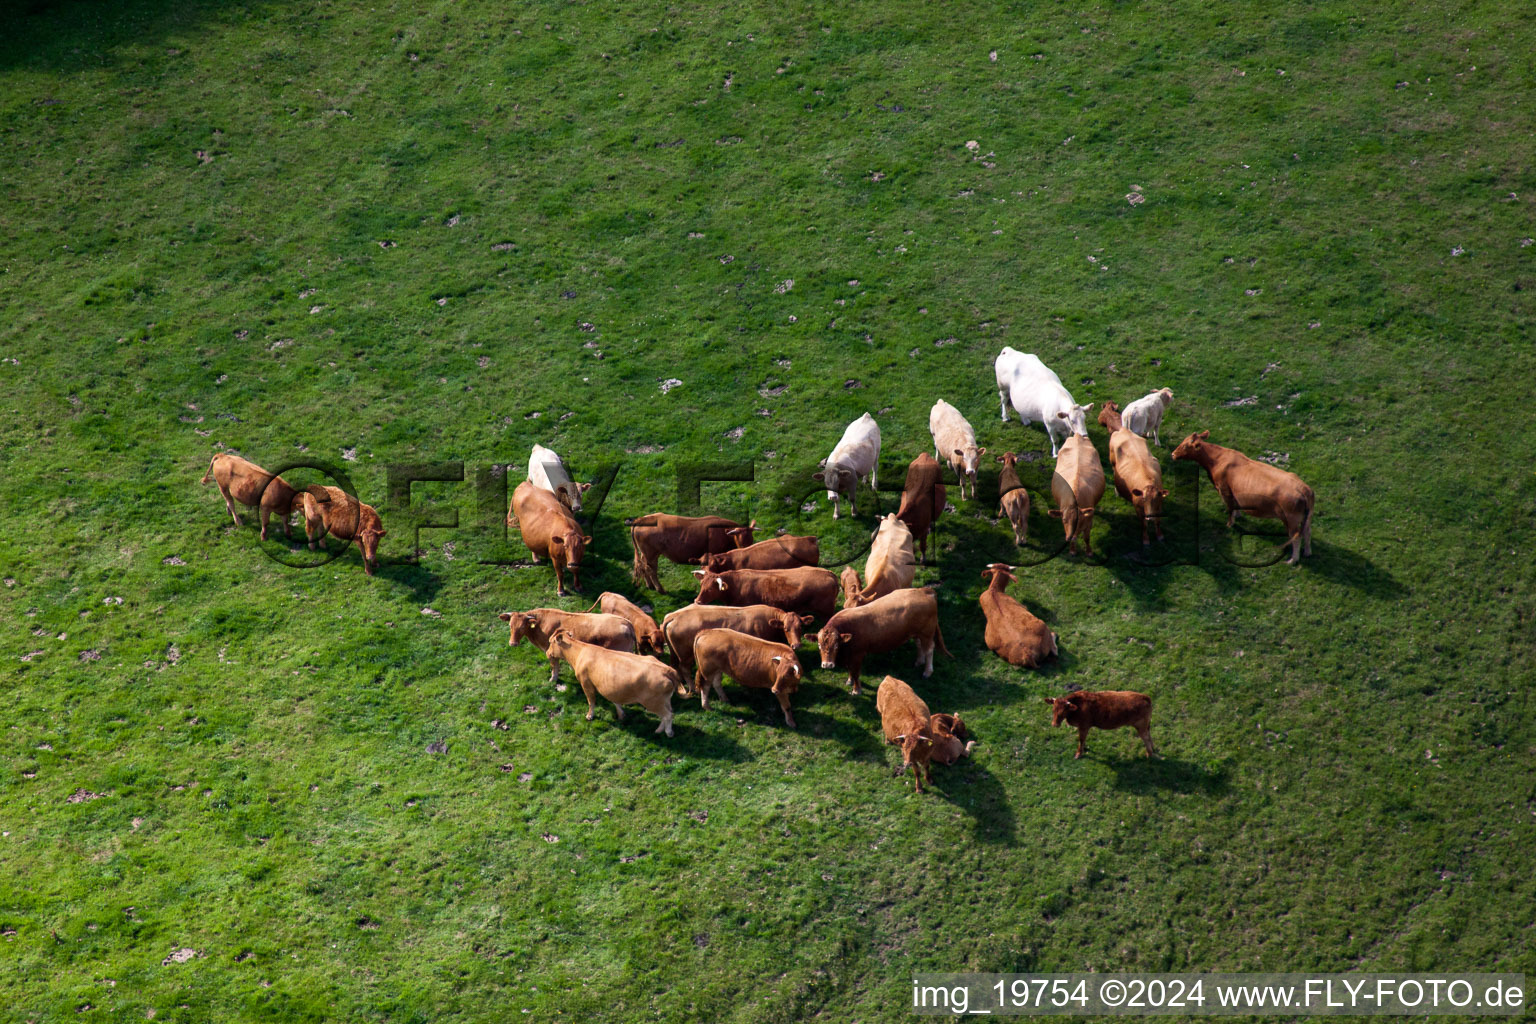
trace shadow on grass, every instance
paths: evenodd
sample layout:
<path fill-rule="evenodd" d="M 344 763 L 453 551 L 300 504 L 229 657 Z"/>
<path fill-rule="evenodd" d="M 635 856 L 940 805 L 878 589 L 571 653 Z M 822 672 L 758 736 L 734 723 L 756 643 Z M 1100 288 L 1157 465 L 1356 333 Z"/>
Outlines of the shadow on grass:
<path fill-rule="evenodd" d="M 421 565 L 406 563 L 381 563 L 376 572 L 379 577 L 404 586 L 411 590 L 413 603 L 430 605 L 443 586 L 443 577 Z M 361 561 L 360 553 L 356 560 Z"/>
<path fill-rule="evenodd" d="M 1155 760 L 1140 756 L 1124 757 L 1111 754 L 1099 758 L 1116 772 L 1115 789 L 1142 795 L 1154 794 L 1161 791 L 1171 791 L 1188 794 L 1219 795 L 1227 791 L 1230 779 L 1228 769 L 1224 766 L 1212 770 L 1198 764 L 1180 758 L 1161 755 Z M 1094 757 L 1092 749 L 1084 757 Z"/>
<path fill-rule="evenodd" d="M 1388 571 L 1382 568 L 1365 556 L 1336 545 L 1314 539 L 1312 557 L 1303 557 L 1298 568 L 1317 573 L 1332 582 L 1352 587 L 1377 598 L 1394 600 L 1409 596 L 1410 590 Z"/>
<path fill-rule="evenodd" d="M 1004 786 L 986 767 L 975 760 L 973 755 L 950 766 L 935 766 L 932 784 L 924 792 L 942 798 L 970 817 L 975 840 L 990 844 L 1012 844 L 1016 835 L 1016 818 L 1008 802 Z"/>
<path fill-rule="evenodd" d="M 628 707 L 623 722 L 613 720 L 609 706 L 610 723 L 613 727 L 631 734 L 636 741 L 649 745 L 661 753 L 737 763 L 744 763 L 754 759 L 750 751 L 726 733 L 708 730 L 676 713 L 678 706 L 674 703 L 673 736 L 669 737 L 656 731 L 658 719 L 638 708 Z"/>
<path fill-rule="evenodd" d="M 239 19 L 243 11 L 232 16 L 227 6 L 209 2 L 172 3 L 167 0 L 142 0 L 120 3 L 92 0 L 21 0 L 4 6 L 9 39 L 0 49 L 0 67 L 25 67 L 74 71 L 86 67 L 109 67 L 137 59 L 119 52 L 133 47 L 167 45 L 167 40 L 185 40 L 204 28 Z M 181 51 L 172 49 L 168 57 L 178 56 Z"/>

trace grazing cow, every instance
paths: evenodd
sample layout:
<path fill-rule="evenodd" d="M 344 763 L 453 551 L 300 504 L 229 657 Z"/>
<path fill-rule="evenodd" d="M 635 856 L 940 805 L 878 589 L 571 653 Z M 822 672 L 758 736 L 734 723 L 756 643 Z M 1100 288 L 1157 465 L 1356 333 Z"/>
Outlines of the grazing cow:
<path fill-rule="evenodd" d="M 803 632 L 814 620 L 809 614 L 804 616 L 763 604 L 740 607 L 689 604 L 667 615 L 660 626 L 680 669 L 690 673 L 694 670 L 693 645 L 699 632 L 713 628 L 727 628 L 768 641 L 785 641 L 790 648 L 798 647 L 803 637 Z"/>
<path fill-rule="evenodd" d="M 947 492 L 942 480 L 942 469 L 937 461 L 923 452 L 909 464 L 897 517 L 910 528 L 915 542 L 921 547 L 923 564 L 928 564 L 928 536 L 933 524 L 945 508 Z"/>
<path fill-rule="evenodd" d="M 700 581 L 700 589 L 695 604 L 718 603 L 737 606 L 764 604 L 825 619 L 833 615 L 839 590 L 838 578 L 828 570 L 817 567 L 801 567 L 793 569 L 767 570 L 735 570 L 719 573 L 701 569 L 694 572 Z"/>
<path fill-rule="evenodd" d="M 1009 452 L 996 458 L 1004 467 L 999 476 L 1000 511 L 1011 522 L 1017 546 L 1023 547 L 1026 541 L 1031 500 L 1018 475 L 1016 467 L 1018 457 L 1015 453 Z"/>
<path fill-rule="evenodd" d="M 537 608 L 524 612 L 502 612 L 498 617 L 510 625 L 509 646 L 519 646 L 525 638 L 548 657 L 551 684 L 558 679 L 559 657 L 550 650 L 550 638 L 562 629 L 570 632 L 576 639 L 612 650 L 634 652 L 637 644 L 637 634 L 631 622 L 619 615 L 572 612 L 549 608 Z"/>
<path fill-rule="evenodd" d="M 1104 475 L 1097 450 L 1086 436 L 1073 435 L 1063 443 L 1051 482 L 1053 497 L 1058 507 L 1049 511 L 1051 516 L 1062 520 L 1070 554 L 1076 554 L 1078 539 L 1082 540 L 1086 554 L 1092 555 L 1090 535 L 1093 515 L 1104 490 Z"/>
<path fill-rule="evenodd" d="M 1060 698 L 1044 697 L 1045 701 L 1053 706 L 1052 725 L 1057 728 L 1065 722 L 1078 729 L 1078 743 L 1075 758 L 1081 758 L 1086 750 L 1086 739 L 1091 728 L 1110 730 L 1129 726 L 1135 729 L 1143 743 L 1149 758 L 1156 756 L 1150 733 L 1151 700 L 1147 695 L 1132 691 L 1079 691 Z"/>
<path fill-rule="evenodd" d="M 792 568 L 819 565 L 819 539 L 813 536 L 797 536 L 784 534 L 744 547 L 703 556 L 697 561 L 706 568 L 716 572 L 738 569 L 769 569 Z M 727 531 L 727 535 L 736 535 L 739 531 L 755 529 L 755 520 L 751 526 Z"/>
<path fill-rule="evenodd" d="M 907 683 L 887 674 L 877 688 L 877 709 L 881 717 L 885 741 L 901 747 L 902 763 L 896 774 L 901 775 L 910 767 L 913 773 L 916 793 L 922 793 L 922 777 L 926 776 L 931 785 L 931 758 L 933 743 L 931 722 L 932 716 L 926 704 Z"/>
<path fill-rule="evenodd" d="M 537 487 L 553 494 L 573 512 L 582 512 L 581 495 L 591 488 L 591 483 L 574 483 L 560 456 L 551 450 L 535 443 L 529 458 L 527 479 Z"/>
<path fill-rule="evenodd" d="M 930 729 L 932 736 L 931 762 L 948 766 L 955 764 L 960 758 L 971 755 L 977 741 L 969 739 L 970 733 L 958 714 L 935 713 L 930 716 Z"/>
<path fill-rule="evenodd" d="M 1239 512 L 1262 518 L 1274 518 L 1284 521 L 1292 552 L 1289 564 L 1297 565 L 1302 554 L 1311 555 L 1311 527 L 1315 498 L 1314 491 L 1295 474 L 1250 458 L 1234 449 L 1225 448 L 1208 441 L 1209 434 L 1208 430 L 1189 435 L 1173 452 L 1172 459 L 1195 461 L 1205 469 L 1229 511 L 1228 526 L 1232 527 Z"/>
<path fill-rule="evenodd" d="M 702 631 L 694 638 L 695 682 L 704 709 L 708 709 L 708 692 L 711 686 L 722 700 L 726 700 L 720 678 L 727 675 L 744 687 L 769 689 L 778 701 L 789 727 L 797 727 L 790 706 L 790 695 L 798 690 L 801 679 L 801 669 L 795 652 L 791 647 L 745 634 L 728 628 L 714 628 Z"/>
<path fill-rule="evenodd" d="M 989 649 L 1012 665 L 1033 669 L 1047 659 L 1058 655 L 1058 635 L 1050 630 L 1047 625 L 1006 592 L 1006 586 L 1017 580 L 1012 567 L 1002 563 L 993 563 L 981 572 L 982 577 L 990 581 L 989 587 L 982 592 L 979 600 L 986 622 L 984 641 Z"/>
<path fill-rule="evenodd" d="M 839 498 L 846 494 L 852 512 L 856 515 L 856 490 L 859 477 L 867 477 L 869 489 L 873 492 L 877 486 L 876 475 L 881 443 L 880 430 L 873 417 L 867 411 L 862 417 L 849 425 L 829 457 L 821 463 L 822 470 L 813 474 L 813 478 L 821 481 L 827 486 L 827 495 L 834 505 L 834 519 L 839 518 Z"/>
<path fill-rule="evenodd" d="M 736 548 L 743 548 L 752 544 L 752 528 L 718 516 L 686 517 L 661 513 L 654 513 L 624 522 L 630 527 L 634 558 L 632 576 L 637 584 L 665 593 L 658 574 L 658 559 L 663 556 L 676 564 L 697 564 L 702 557 Z"/>
<path fill-rule="evenodd" d="M 935 445 L 935 459 L 946 460 L 957 475 L 960 498 L 964 501 L 967 479 L 971 489 L 971 499 L 975 500 L 977 472 L 979 457 L 987 452 L 985 447 L 977 447 L 974 430 L 958 409 L 940 398 L 934 405 L 930 413 L 930 429 Z"/>
<path fill-rule="evenodd" d="M 586 545 L 592 543 L 592 538 L 586 535 L 570 510 L 551 492 L 539 488 L 529 481 L 522 481 L 514 491 L 507 518 L 508 525 L 516 525 L 536 564 L 542 555 L 550 559 L 557 581 L 557 596 L 566 596 L 563 570 L 569 569 L 572 580 L 571 588 L 580 593 L 578 574 Z"/>
<path fill-rule="evenodd" d="M 569 630 L 561 630 L 550 639 L 549 651 L 569 663 L 589 703 L 588 722 L 594 717 L 596 699 L 599 695 L 613 704 L 618 720 L 624 721 L 623 704 L 638 704 L 661 718 L 656 732 L 673 736 L 671 698 L 674 693 L 686 693 L 685 681 L 677 669 L 648 656 L 617 651 L 576 640 Z"/>
<path fill-rule="evenodd" d="M 917 642 L 917 665 L 923 666 L 923 678 L 931 677 L 935 646 L 951 657 L 944 642 L 938 620 L 936 595 L 928 588 L 909 588 L 895 592 L 858 607 L 839 611 L 829 619 L 817 635 L 822 669 L 833 669 L 840 663 L 846 667 L 853 695 L 861 694 L 860 675 L 864 659 L 870 654 L 893 650 L 913 638 Z"/>
<path fill-rule="evenodd" d="M 1006 345 L 995 359 L 995 377 L 1000 399 L 1001 420 L 1006 423 L 1009 418 L 1008 406 L 1012 382 L 1024 361 L 1025 355 Z"/>
<path fill-rule="evenodd" d="M 874 539 L 866 564 L 864 585 L 853 607 L 865 604 L 894 591 L 910 587 L 915 576 L 916 560 L 912 530 L 892 512 L 882 519 L 874 535 Z M 845 607 L 851 606 L 845 600 Z"/>
<path fill-rule="evenodd" d="M 613 592 L 604 592 L 588 612 L 599 609 L 602 613 L 622 617 L 633 627 L 637 652 L 644 652 L 646 648 L 657 657 L 663 656 L 664 640 L 661 630 L 652 616 L 623 595 Z M 578 631 L 577 638 L 597 642 L 583 636 Z"/>
<path fill-rule="evenodd" d="M 845 565 L 839 577 L 839 582 L 843 597 L 843 608 L 856 607 L 860 602 L 859 597 L 863 587 L 856 569 L 851 565 Z"/>
<path fill-rule="evenodd" d="M 1085 414 L 1092 408 L 1091 404 L 1078 405 L 1055 373 L 1034 355 L 1014 353 L 1017 358 L 1012 360 L 1012 374 L 1008 392 L 1010 400 L 1024 427 L 1035 421 L 1044 425 L 1051 443 L 1053 458 L 1059 454 L 1058 437 L 1086 436 Z"/>
<path fill-rule="evenodd" d="M 1145 439 L 1125 426 L 1114 402 L 1108 400 L 1101 411 L 1098 421 L 1110 431 L 1109 456 L 1116 492 L 1137 511 L 1141 524 L 1143 546 L 1149 545 L 1148 520 L 1154 524 L 1157 540 L 1161 541 L 1165 538 L 1161 524 L 1163 499 L 1169 494 L 1163 486 L 1159 461 L 1151 454 Z"/>
<path fill-rule="evenodd" d="M 228 453 L 216 453 L 211 459 L 208 470 L 199 482 L 204 485 L 215 482 L 236 525 L 242 524 L 233 502 L 249 507 L 259 507 L 260 539 L 266 540 L 270 515 L 276 514 L 286 536 L 291 538 L 290 517 L 296 506 L 296 490 L 280 476 L 274 476 L 252 462 Z"/>
<path fill-rule="evenodd" d="M 1158 433 L 1165 412 L 1173 396 L 1170 389 L 1163 388 L 1127 405 L 1122 414 L 1126 428 L 1144 438 L 1150 434 L 1156 444 L 1160 445 Z"/>
<path fill-rule="evenodd" d="M 321 485 L 312 485 L 297 494 L 296 503 L 303 515 L 309 547 L 315 549 L 320 539 L 328 532 L 342 541 L 356 541 L 364 561 L 365 574 L 373 575 L 377 565 L 377 542 L 387 533 L 375 508 L 361 502 L 340 488 Z"/>

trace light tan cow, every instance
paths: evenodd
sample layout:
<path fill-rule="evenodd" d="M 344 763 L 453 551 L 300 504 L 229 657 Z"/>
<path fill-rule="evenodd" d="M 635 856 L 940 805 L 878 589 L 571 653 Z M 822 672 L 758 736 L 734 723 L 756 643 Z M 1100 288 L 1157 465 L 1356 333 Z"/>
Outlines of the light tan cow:
<path fill-rule="evenodd" d="M 855 607 L 860 603 L 859 598 L 863 585 L 855 568 L 851 565 L 845 565 L 839 577 L 839 582 L 843 597 L 843 608 Z"/>
<path fill-rule="evenodd" d="M 986 453 L 986 447 L 977 447 L 974 429 L 957 408 L 940 398 L 930 410 L 930 430 L 935 446 L 935 458 L 946 461 L 957 475 L 960 499 L 966 498 L 966 483 L 970 484 L 971 499 L 975 500 L 978 463 L 980 457 Z"/>
<path fill-rule="evenodd" d="M 893 512 L 882 519 L 876 532 L 866 564 L 865 583 L 855 606 L 865 604 L 885 595 L 911 586 L 916 573 L 916 547 L 911 529 Z"/>
<path fill-rule="evenodd" d="M 315 550 L 320 539 L 328 533 L 344 541 L 356 541 L 364 561 L 365 574 L 373 575 L 377 565 L 377 543 L 386 533 L 380 517 L 374 508 L 359 501 L 341 488 L 321 485 L 312 485 L 298 494 L 296 503 L 303 515 L 309 547 Z"/>
<path fill-rule="evenodd" d="M 1210 443 L 1208 430 L 1191 435 L 1178 445 L 1172 456 L 1175 460 L 1192 460 L 1204 467 L 1229 511 L 1228 527 L 1232 526 L 1239 512 L 1263 518 L 1275 518 L 1284 521 L 1292 551 L 1288 564 L 1297 565 L 1302 554 L 1311 555 L 1311 524 L 1315 498 L 1314 491 L 1295 474 L 1250 458 L 1238 451 Z"/>
<path fill-rule="evenodd" d="M 290 517 L 295 508 L 297 491 L 280 476 L 275 476 L 250 461 L 228 453 L 216 453 L 211 459 L 208 470 L 200 481 L 204 485 L 215 481 L 226 503 L 226 508 L 237 526 L 242 523 L 233 503 L 259 508 L 260 538 L 266 541 L 269 518 L 276 513 L 286 537 L 291 537 Z"/>
<path fill-rule="evenodd" d="M 525 480 L 515 488 L 507 518 L 508 525 L 516 525 L 536 564 L 542 556 L 550 559 L 557 581 L 557 596 L 566 596 L 563 570 L 570 569 L 573 589 L 580 593 L 578 573 L 586 545 L 591 543 L 591 537 L 585 534 L 572 513 L 552 492 L 544 490 Z"/>
<path fill-rule="evenodd" d="M 614 592 L 604 592 L 588 612 L 598 610 L 606 614 L 619 616 L 629 621 L 634 630 L 637 652 L 646 649 L 659 658 L 664 652 L 664 638 L 658 625 L 653 617 L 625 596 Z M 578 639 L 586 639 L 578 634 Z"/>
<path fill-rule="evenodd" d="M 695 683 L 704 709 L 709 709 L 708 692 L 712 687 L 721 700 L 726 700 L 721 684 L 722 677 L 728 675 L 742 686 L 770 690 L 778 701 L 790 729 L 796 726 L 790 707 L 790 695 L 798 690 L 801 679 L 801 669 L 795 651 L 786 645 L 765 640 L 727 628 L 715 628 L 702 631 L 694 638 Z"/>
<path fill-rule="evenodd" d="M 1017 546 L 1023 547 L 1027 541 L 1028 519 L 1031 503 L 1030 496 L 1021 481 L 1016 468 L 1018 457 L 1014 452 L 1008 452 L 996 459 L 1005 466 L 999 475 L 1000 510 L 1008 519 L 1013 529 Z"/>
<path fill-rule="evenodd" d="M 1101 462 L 1096 449 L 1086 435 L 1072 434 L 1061 444 L 1055 470 L 1052 477 L 1052 493 L 1058 507 L 1049 511 L 1051 516 L 1062 520 L 1070 554 L 1076 554 L 1078 540 L 1082 541 L 1086 553 L 1092 555 L 1090 534 L 1096 505 L 1103 495 L 1105 481 Z"/>
<path fill-rule="evenodd" d="M 623 722 L 625 715 L 623 704 L 637 704 L 661 718 L 656 732 L 673 736 L 671 698 L 674 693 L 686 693 L 686 684 L 678 670 L 652 657 L 610 650 L 574 639 L 570 631 L 561 629 L 550 640 L 549 651 L 569 663 L 589 703 L 587 721 L 594 719 L 596 701 L 599 696 L 613 704 L 617 719 Z"/>
<path fill-rule="evenodd" d="M 1137 511 L 1141 525 L 1143 546 L 1149 545 L 1148 521 L 1154 525 L 1157 539 L 1162 542 L 1164 535 L 1161 524 L 1163 500 L 1169 493 L 1163 486 L 1159 461 L 1152 455 L 1144 437 L 1126 427 L 1113 401 L 1105 403 L 1099 417 L 1100 423 L 1110 430 L 1109 456 L 1116 492 Z"/>
<path fill-rule="evenodd" d="M 637 645 L 636 634 L 631 622 L 618 615 L 575 612 L 549 608 L 537 608 L 524 612 L 502 612 L 498 618 L 509 623 L 509 646 L 519 646 L 525 638 L 548 657 L 551 684 L 558 680 L 559 659 L 549 648 L 550 638 L 562 629 L 568 630 L 576 639 L 612 650 L 634 652 Z"/>

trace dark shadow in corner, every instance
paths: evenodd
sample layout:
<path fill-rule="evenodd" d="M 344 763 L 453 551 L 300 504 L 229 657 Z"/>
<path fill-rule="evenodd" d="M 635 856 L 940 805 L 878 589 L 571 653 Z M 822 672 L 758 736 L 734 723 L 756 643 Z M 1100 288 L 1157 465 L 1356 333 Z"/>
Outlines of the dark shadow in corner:
<path fill-rule="evenodd" d="M 1116 754 L 1100 754 L 1099 758 L 1116 772 L 1115 789 L 1141 795 L 1151 795 L 1163 791 L 1214 796 L 1226 793 L 1230 782 L 1230 772 L 1225 763 L 1213 770 L 1184 759 L 1162 755 L 1154 760 L 1141 756 L 1138 742 L 1138 754 L 1128 757 Z M 1095 757 L 1092 747 L 1084 757 Z M 1125 732 L 1134 740 L 1134 733 Z"/>

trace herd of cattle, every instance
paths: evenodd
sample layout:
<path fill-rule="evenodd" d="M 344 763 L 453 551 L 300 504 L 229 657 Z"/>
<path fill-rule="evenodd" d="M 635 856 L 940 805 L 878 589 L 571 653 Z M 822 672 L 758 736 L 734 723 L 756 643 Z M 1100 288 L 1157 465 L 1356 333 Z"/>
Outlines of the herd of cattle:
<path fill-rule="evenodd" d="M 756 542 L 757 523 L 656 513 L 629 520 L 635 584 L 662 593 L 659 560 L 694 566 L 699 588 L 693 603 L 665 616 L 660 623 L 626 596 L 608 591 L 586 613 L 547 608 L 501 613 L 514 647 L 526 639 L 548 658 L 552 683 L 565 661 L 587 697 L 589 721 L 600 698 L 611 702 L 620 721 L 626 705 L 637 704 L 661 718 L 657 732 L 672 736 L 672 696 L 697 694 L 706 710 L 711 689 L 723 700 L 722 678 L 773 693 L 790 728 L 796 726 L 789 701 L 803 677 L 797 650 L 813 625 L 822 670 L 844 669 L 852 694 L 860 695 L 863 660 L 914 641 L 923 678 L 931 677 L 936 647 L 947 655 L 933 589 L 912 586 L 918 563 L 927 564 L 929 532 L 946 505 L 945 465 L 975 501 L 978 462 L 987 451 L 957 408 L 940 399 L 929 413 L 935 454 L 920 453 L 908 467 L 899 508 L 879 521 L 862 578 L 852 565 L 838 576 L 820 566 L 818 538 L 783 534 Z M 1055 459 L 1050 516 L 1061 519 L 1069 551 L 1091 552 L 1089 532 L 1105 483 L 1102 461 L 1085 428 L 1090 405 L 1077 405 L 1056 374 L 1035 356 L 1004 347 L 994 363 L 1003 421 L 1011 404 L 1021 423 L 1045 426 Z M 311 549 L 326 533 L 359 544 L 367 574 L 376 568 L 378 540 L 386 533 L 377 511 L 338 488 L 315 485 L 300 490 L 239 456 L 215 454 L 201 483 L 216 482 L 237 525 L 236 503 L 259 508 L 263 540 L 273 513 L 288 534 L 291 514 L 300 513 Z M 516 486 L 507 515 L 537 562 L 547 557 L 554 571 L 557 596 L 579 587 L 578 575 L 590 538 L 575 517 L 589 484 L 575 482 L 555 451 L 535 445 L 527 478 Z M 1293 565 L 1310 550 L 1313 492 L 1298 476 L 1209 442 L 1209 430 L 1190 434 L 1171 455 L 1203 465 L 1234 522 L 1238 512 L 1284 521 Z M 1145 438 L 1160 446 L 1159 429 L 1173 393 L 1164 387 L 1120 409 L 1106 401 L 1098 420 L 1109 432 L 1109 459 L 1116 491 L 1140 517 L 1143 545 L 1162 538 L 1162 469 Z M 910 768 L 918 792 L 933 763 L 952 764 L 976 746 L 959 714 L 934 714 L 907 683 L 888 674 L 877 687 L 876 702 L 887 741 L 901 747 L 901 774 Z M 989 584 L 980 596 L 987 648 L 1010 664 L 1031 669 L 1057 654 L 1057 635 L 1005 589 L 1017 579 L 1010 565 L 994 562 L 981 573 Z M 1131 691 L 1079 691 L 1051 699 L 1053 724 L 1078 728 L 1077 758 L 1083 756 L 1089 729 L 1132 727 L 1152 757 L 1149 696 Z M 825 485 L 837 519 L 843 499 L 854 513 L 861 480 L 874 491 L 882 435 L 869 413 L 850 424 L 814 477 Z M 1023 546 L 1031 502 L 1010 452 L 1000 455 L 1000 509 Z"/>

